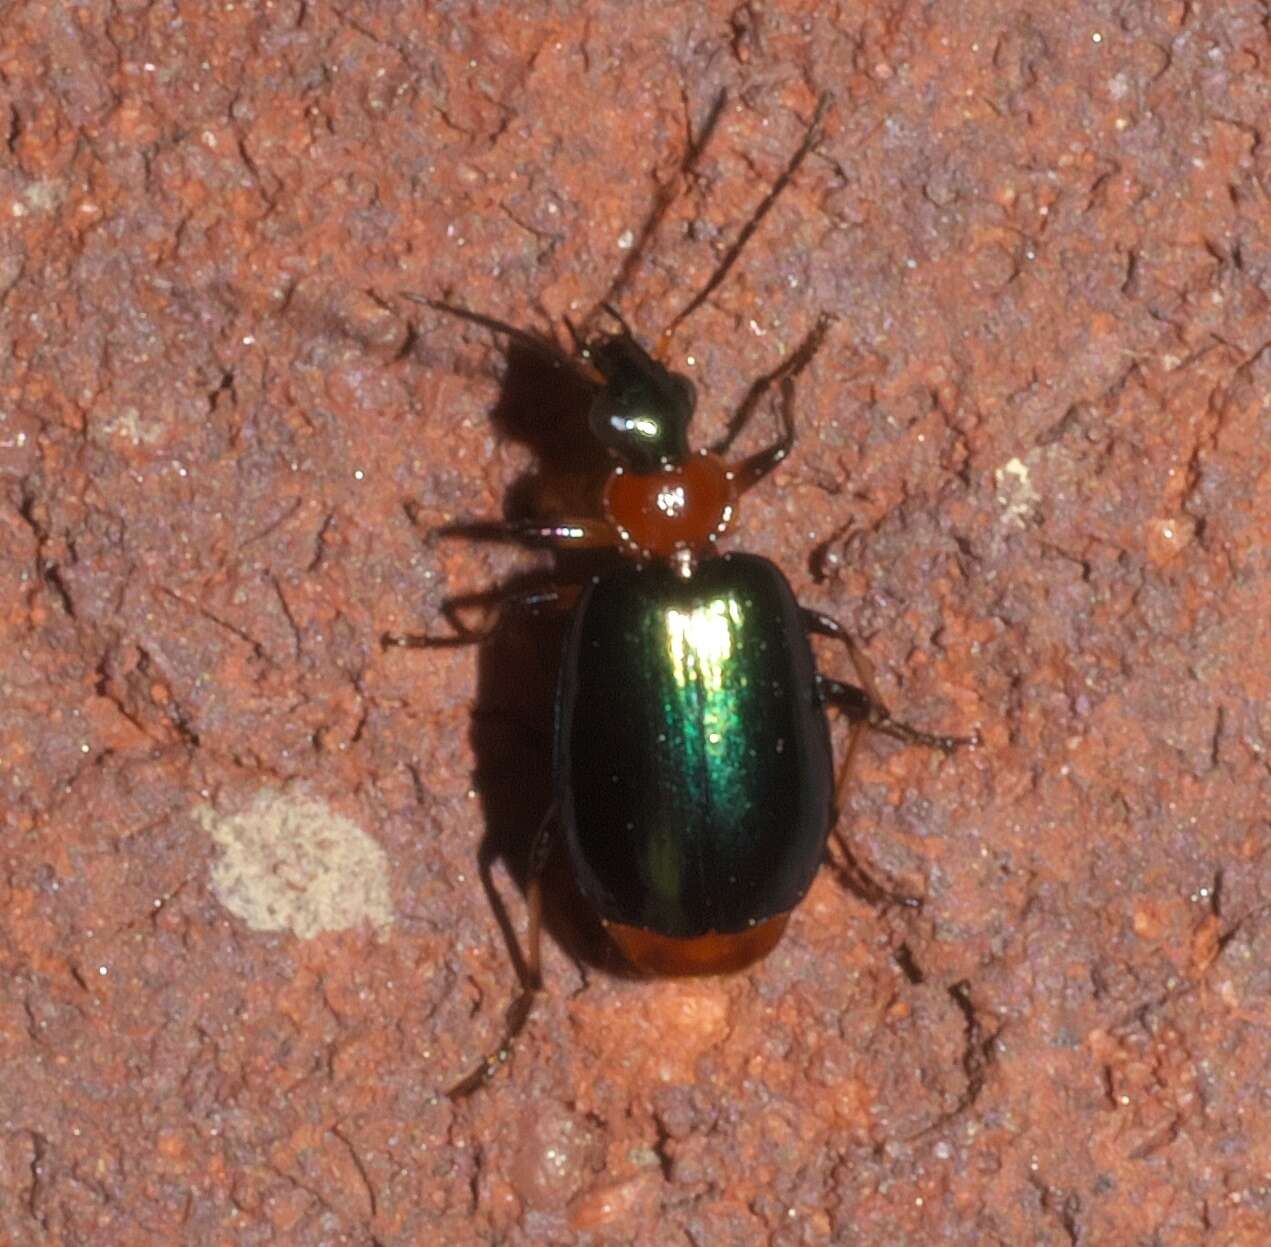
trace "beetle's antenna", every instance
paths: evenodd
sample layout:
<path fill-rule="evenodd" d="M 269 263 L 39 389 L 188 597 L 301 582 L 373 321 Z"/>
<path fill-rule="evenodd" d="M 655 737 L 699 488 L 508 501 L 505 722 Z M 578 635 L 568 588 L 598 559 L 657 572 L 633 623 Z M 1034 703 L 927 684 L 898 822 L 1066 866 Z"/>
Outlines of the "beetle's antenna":
<path fill-rule="evenodd" d="M 592 386 L 604 385 L 604 379 L 586 364 L 567 355 L 555 344 L 544 338 L 492 317 L 455 305 L 410 292 L 401 292 L 401 297 L 505 335 L 521 346 L 557 367 L 565 368 L 581 380 Z"/>
<path fill-rule="evenodd" d="M 671 337 L 678 326 L 703 304 L 724 280 L 746 245 L 778 198 L 789 184 L 801 165 L 820 137 L 820 126 L 830 101 L 830 93 L 824 93 L 819 99 L 803 140 L 785 168 L 741 230 L 706 284 L 672 320 L 663 331 L 654 353 L 656 357 L 664 357 Z"/>
<path fill-rule="evenodd" d="M 715 99 L 697 138 L 693 139 L 690 131 L 688 148 L 675 175 L 658 188 L 653 207 L 603 298 L 583 322 L 584 330 L 588 327 L 596 311 L 617 303 L 621 294 L 625 291 L 648 246 L 678 194 L 683 182 L 691 173 L 714 132 L 727 100 L 727 92 L 722 89 Z"/>
<path fill-rule="evenodd" d="M 600 308 L 617 323 L 627 338 L 634 339 L 634 335 L 630 327 L 617 308 L 607 301 L 601 304 Z"/>

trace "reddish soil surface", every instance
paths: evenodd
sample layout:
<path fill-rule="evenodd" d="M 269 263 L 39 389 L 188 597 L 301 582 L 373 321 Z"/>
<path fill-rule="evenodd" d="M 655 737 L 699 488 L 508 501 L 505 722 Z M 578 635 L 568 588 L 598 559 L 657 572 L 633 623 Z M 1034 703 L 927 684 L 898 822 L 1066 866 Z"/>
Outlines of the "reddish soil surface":
<path fill-rule="evenodd" d="M 1271 1238 L 1271 932 L 1267 749 L 1271 391 L 1271 38 L 1265 2 L 706 4 L 15 3 L 0 32 L 0 1186 L 0 1241 L 19 1247 L 491 1244 L 1264 1247 Z M 922 907 L 871 906 L 828 864 L 771 957 L 734 978 L 647 982 L 621 971 L 559 868 L 548 876 L 547 995 L 498 1079 L 458 1104 L 442 1094 L 496 1041 L 516 982 L 499 917 L 522 929 L 524 852 L 550 797 L 550 718 L 559 626 L 522 617 L 480 648 L 384 651 L 384 631 L 443 631 L 446 599 L 552 571 L 551 556 L 428 535 L 456 518 L 576 512 L 596 462 L 580 435 L 580 394 L 503 340 L 401 298 L 404 291 L 451 299 L 541 333 L 588 322 L 607 291 L 649 340 L 702 284 L 798 143 L 822 91 L 833 95 L 818 144 L 727 280 L 677 334 L 670 359 L 696 382 L 702 441 L 826 311 L 830 341 L 798 383 L 799 445 L 779 473 L 747 499 L 731 541 L 779 561 L 804 602 L 851 626 L 896 713 L 931 730 L 981 733 L 982 747 L 950 757 L 867 741 L 842 824 L 859 864 Z M 632 246 L 720 90 L 729 100 L 708 149 L 643 250 Z"/>

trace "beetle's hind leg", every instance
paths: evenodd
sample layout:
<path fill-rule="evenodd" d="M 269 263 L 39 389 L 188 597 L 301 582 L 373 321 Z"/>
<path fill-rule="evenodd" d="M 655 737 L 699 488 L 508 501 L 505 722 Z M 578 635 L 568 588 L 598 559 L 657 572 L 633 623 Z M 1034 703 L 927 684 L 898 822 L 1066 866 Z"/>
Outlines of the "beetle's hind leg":
<path fill-rule="evenodd" d="M 527 931 L 524 955 L 514 948 L 513 957 L 522 989 L 507 1011 L 503 1036 L 499 1046 L 486 1056 L 475 1069 L 448 1090 L 447 1095 L 452 1099 L 463 1098 L 484 1086 L 510 1058 L 513 1046 L 529 1020 L 537 997 L 543 989 L 541 952 L 543 899 L 542 878 L 554 841 L 554 834 L 559 824 L 559 807 L 554 801 L 536 832 L 531 848 L 526 896 L 527 912 Z"/>

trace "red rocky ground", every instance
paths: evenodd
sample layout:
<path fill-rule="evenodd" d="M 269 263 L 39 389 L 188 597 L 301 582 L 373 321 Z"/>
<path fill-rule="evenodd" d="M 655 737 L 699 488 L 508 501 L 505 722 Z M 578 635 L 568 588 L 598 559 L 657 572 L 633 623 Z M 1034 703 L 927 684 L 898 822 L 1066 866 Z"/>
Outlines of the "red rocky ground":
<path fill-rule="evenodd" d="M 1268 910 L 1268 396 L 1271 391 L 1270 27 L 1265 3 L 670 4 L 283 3 L 17 4 L 6 9 L 0 53 L 0 1240 L 13 1244 L 852 1244 L 1264 1245 L 1271 1240 L 1271 914 Z M 695 127 L 723 88 L 730 100 L 700 167 L 617 293 L 624 315 L 650 337 L 703 281 L 799 140 L 819 92 L 833 93 L 822 140 L 726 284 L 678 334 L 673 360 L 697 382 L 704 436 L 826 311 L 838 321 L 799 389 L 800 444 L 785 468 L 746 503 L 735 541 L 780 561 L 806 603 L 841 617 L 862 640 L 896 711 L 936 730 L 982 732 L 983 748 L 947 760 L 878 740 L 865 748 L 845 821 L 860 863 L 925 903 L 878 913 L 826 869 L 770 959 L 733 980 L 642 983 L 613 966 L 560 871 L 549 882 L 548 997 L 498 1084 L 460 1105 L 438 1096 L 496 1039 L 514 975 L 477 867 L 483 850 L 515 926 L 524 912 L 514 876 L 548 797 L 553 627 L 527 620 L 478 651 L 382 652 L 382 631 L 439 627 L 442 601 L 551 564 L 544 556 L 426 537 L 449 519 L 576 505 L 578 397 L 482 332 L 401 300 L 403 290 L 449 297 L 539 331 L 588 313 L 613 282 Z"/>

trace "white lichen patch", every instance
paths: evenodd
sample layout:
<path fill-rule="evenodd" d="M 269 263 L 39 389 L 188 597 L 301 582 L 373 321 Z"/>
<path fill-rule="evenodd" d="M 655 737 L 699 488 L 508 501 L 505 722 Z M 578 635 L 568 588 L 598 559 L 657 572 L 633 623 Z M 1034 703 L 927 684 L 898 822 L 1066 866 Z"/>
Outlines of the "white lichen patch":
<path fill-rule="evenodd" d="M 164 437 L 164 426 L 158 422 L 144 418 L 136 406 L 125 405 L 108 414 L 96 427 L 96 431 L 107 437 L 118 437 L 126 439 L 136 446 L 157 443 Z"/>
<path fill-rule="evenodd" d="M 1021 526 L 1026 524 L 1040 499 L 1031 479 L 1029 464 L 1018 458 L 1013 458 L 1002 467 L 997 469 L 994 474 L 998 502 L 1004 509 L 1004 521 Z"/>
<path fill-rule="evenodd" d="M 58 208 L 65 199 L 67 190 L 65 182 L 57 180 L 33 180 L 26 185 L 21 192 L 21 201 L 27 211 L 43 214 L 51 212 Z"/>
<path fill-rule="evenodd" d="M 387 855 L 366 832 L 318 799 L 266 788 L 240 813 L 226 816 L 207 804 L 193 809 L 193 817 L 211 836 L 222 854 L 212 867 L 212 888 L 219 901 L 254 930 L 288 930 L 306 940 L 326 931 L 341 930 L 368 923 L 382 931 L 393 923 Z"/>

